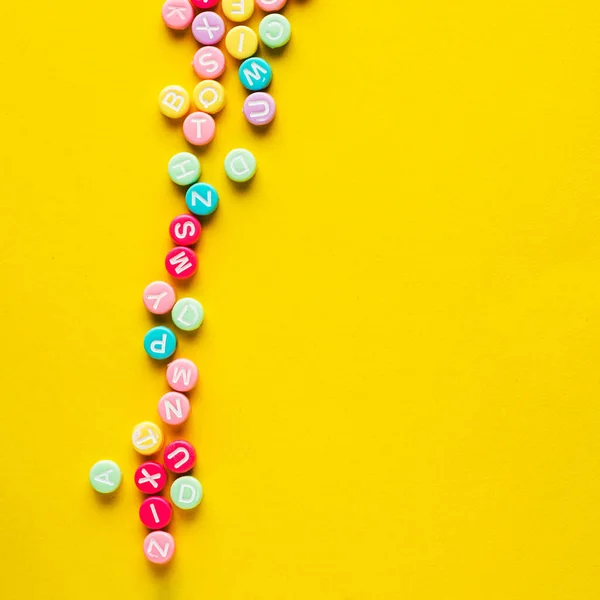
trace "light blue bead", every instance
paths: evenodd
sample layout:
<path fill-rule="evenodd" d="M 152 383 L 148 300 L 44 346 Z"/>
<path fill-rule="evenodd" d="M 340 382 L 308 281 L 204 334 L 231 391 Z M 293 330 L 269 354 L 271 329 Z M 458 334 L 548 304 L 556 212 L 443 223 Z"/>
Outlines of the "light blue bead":
<path fill-rule="evenodd" d="M 189 188 L 186 193 L 186 203 L 189 210 L 195 215 L 204 216 L 211 214 L 216 210 L 219 202 L 219 195 L 216 189 L 212 185 L 205 183 L 196 183 Z"/>
<path fill-rule="evenodd" d="M 245 88 L 251 91 L 259 91 L 268 87 L 272 79 L 272 70 L 270 66 L 264 59 L 256 57 L 251 57 L 243 62 L 239 68 L 239 77 L 242 84 Z"/>
<path fill-rule="evenodd" d="M 176 335 L 168 328 L 163 326 L 159 326 L 151 329 L 147 332 L 144 338 L 144 348 L 149 356 L 157 360 L 166 359 L 172 356 L 176 350 L 177 342 Z"/>

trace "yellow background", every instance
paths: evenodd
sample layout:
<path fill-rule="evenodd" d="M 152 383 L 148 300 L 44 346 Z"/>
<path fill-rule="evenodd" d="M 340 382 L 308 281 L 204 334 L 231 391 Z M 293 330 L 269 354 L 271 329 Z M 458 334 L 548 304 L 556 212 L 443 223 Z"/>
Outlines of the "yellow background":
<path fill-rule="evenodd" d="M 197 445 L 205 499 L 199 511 L 173 520 L 178 555 L 168 570 L 153 568 L 144 558 L 132 473 L 138 461 L 130 445 L 131 427 L 143 419 L 156 419 L 156 401 L 165 390 L 164 369 L 151 363 L 142 350 L 142 337 L 153 321 L 141 305 L 141 290 L 152 279 L 163 278 L 169 220 L 184 209 L 183 195 L 165 176 L 170 155 L 187 147 L 179 130 L 159 115 L 155 97 L 166 84 L 195 85 L 191 61 L 196 45 L 189 35 L 172 35 L 160 22 L 160 2 L 8 2 L 1 2 L 0 195 L 1 378 L 0 453 L 0 597 L 4 600 L 124 599 L 291 600 L 597 600 L 600 594 L 600 411 L 600 6 L 593 0 L 472 0 L 378 3 L 291 0 L 286 12 L 294 28 L 293 41 L 284 52 L 263 54 L 272 60 L 279 116 L 268 132 L 252 132 L 240 113 L 243 94 L 231 63 L 223 81 L 229 95 L 214 143 L 202 153 L 203 178 L 220 188 L 222 200 L 199 245 L 200 270 L 186 291 L 202 301 L 208 315 L 199 335 L 180 335 L 180 354 L 198 361 L 202 378 L 185 435 Z M 124 482 L 115 501 L 101 501 L 88 486 L 88 469 L 99 458 L 114 458 L 124 469 Z M 225 180 L 221 163 L 228 149 L 248 146 L 260 162 L 254 183 L 241 190 Z"/>

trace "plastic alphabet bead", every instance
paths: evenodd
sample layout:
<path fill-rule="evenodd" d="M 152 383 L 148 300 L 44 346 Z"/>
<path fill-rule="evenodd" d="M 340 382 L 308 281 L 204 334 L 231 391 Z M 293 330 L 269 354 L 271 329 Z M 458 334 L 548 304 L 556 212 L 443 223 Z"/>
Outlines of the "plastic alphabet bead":
<path fill-rule="evenodd" d="M 201 229 L 201 224 L 193 215 L 178 215 L 171 221 L 169 229 L 170 236 L 174 243 L 184 246 L 190 246 L 196 243 L 200 237 Z"/>
<path fill-rule="evenodd" d="M 167 477 L 165 469 L 160 463 L 149 461 L 144 463 L 135 471 L 134 479 L 136 487 L 144 494 L 159 494 L 164 488 L 167 481 Z"/>
<path fill-rule="evenodd" d="M 201 501 L 203 497 L 203 489 L 201 484 L 194 476 L 183 476 L 175 480 L 171 486 L 170 491 L 170 496 L 173 503 L 179 508 L 186 510 L 195 508 Z"/>
<path fill-rule="evenodd" d="M 188 188 L 186 195 L 186 204 L 191 213 L 201 216 L 207 216 L 215 211 L 219 202 L 219 196 L 217 191 L 212 185 L 205 183 L 197 183 Z"/>
<path fill-rule="evenodd" d="M 161 430 L 158 426 L 151 422 L 146 421 L 134 426 L 132 434 L 132 442 L 135 449 L 138 453 L 147 456 L 151 455 L 159 451 L 162 447 L 164 438 Z"/>
<path fill-rule="evenodd" d="M 143 302 L 148 311 L 154 314 L 160 315 L 168 313 L 174 306 L 176 299 L 175 291 L 172 286 L 165 282 L 161 281 L 156 281 L 151 283 L 144 289 L 143 296 Z"/>
<path fill-rule="evenodd" d="M 248 20 L 252 15 L 254 11 L 254 0 L 222 0 L 222 8 L 223 12 L 228 19 L 235 22 L 242 22 Z"/>
<path fill-rule="evenodd" d="M 286 17 L 280 14 L 271 14 L 264 17 L 261 21 L 259 27 L 259 34 L 262 42 L 267 46 L 271 48 L 279 48 L 285 46 L 289 41 L 291 37 L 291 27 L 290 23 Z"/>
<path fill-rule="evenodd" d="M 158 405 L 158 410 L 161 420 L 167 424 L 176 426 L 185 422 L 189 416 L 190 410 L 190 405 L 186 396 L 178 392 L 168 392 L 160 398 Z"/>
<path fill-rule="evenodd" d="M 173 473 L 178 474 L 186 473 L 194 467 L 196 460 L 196 452 L 193 446 L 190 442 L 183 440 L 176 440 L 166 446 L 163 455 L 166 468 Z"/>
<path fill-rule="evenodd" d="M 180 392 L 187 392 L 194 388 L 198 380 L 198 368 L 190 359 L 176 359 L 168 365 L 166 375 L 168 385 L 174 390 Z"/>
<path fill-rule="evenodd" d="M 188 92 L 183 87 L 175 85 L 171 85 L 164 88 L 159 95 L 159 109 L 162 114 L 169 118 L 176 119 L 184 116 L 188 112 L 190 105 L 190 100 Z"/>
<path fill-rule="evenodd" d="M 243 112 L 248 122 L 254 125 L 260 126 L 268 124 L 274 119 L 276 112 L 276 106 L 275 101 L 271 95 L 265 92 L 256 92 L 249 95 L 244 102 Z"/>
<path fill-rule="evenodd" d="M 245 182 L 249 180 L 255 175 L 257 167 L 256 159 L 250 151 L 243 149 L 234 149 L 226 156 L 224 165 L 227 176 L 232 180 L 236 182 Z"/>
<path fill-rule="evenodd" d="M 201 112 L 193 112 L 184 120 L 183 129 L 184 136 L 189 143 L 196 146 L 202 146 L 206 145 L 212 141 L 214 137 L 216 129 L 215 122 L 211 115 Z"/>
<path fill-rule="evenodd" d="M 281 10 L 286 4 L 287 0 L 255 0 L 255 4 L 261 9 L 266 12 L 272 12 Z M 191 1 L 194 2 L 194 0 Z"/>
<path fill-rule="evenodd" d="M 199 328 L 204 318 L 204 310 L 200 302 L 192 298 L 182 298 L 174 306 L 171 313 L 174 324 L 180 329 L 186 331 L 193 331 Z"/>
<path fill-rule="evenodd" d="M 251 91 L 259 91 L 268 87 L 272 80 L 272 70 L 269 64 L 263 58 L 252 57 L 244 61 L 239 68 L 239 77 L 242 84 L 245 88 Z"/>
<path fill-rule="evenodd" d="M 167 563 L 172 559 L 175 549 L 175 544 L 174 539 L 171 534 L 163 531 L 153 531 L 146 536 L 143 545 L 143 550 L 146 557 L 150 562 L 157 564 L 163 564 Z"/>
<path fill-rule="evenodd" d="M 91 469 L 89 475 L 90 482 L 94 490 L 102 494 L 107 494 L 115 491 L 120 485 L 122 475 L 120 467 L 113 461 L 109 460 L 101 460 L 94 464 Z"/>
<path fill-rule="evenodd" d="M 224 53 L 219 48 L 210 46 L 204 46 L 198 50 L 194 56 L 192 64 L 197 75 L 203 79 L 216 79 L 224 72 L 226 64 Z"/>
<path fill-rule="evenodd" d="M 199 179 L 201 172 L 201 168 L 200 163 L 194 155 L 188 152 L 182 152 L 173 156 L 170 160 L 168 166 L 168 172 L 172 181 L 178 185 L 183 186 L 189 185 L 195 183 Z"/>
<path fill-rule="evenodd" d="M 165 261 L 166 270 L 171 276 L 177 279 L 185 279 L 194 275 L 197 269 L 197 257 L 194 251 L 186 247 L 180 246 L 172 249 L 167 255 Z"/>
<path fill-rule="evenodd" d="M 176 349 L 177 344 L 176 335 L 168 328 L 163 326 L 159 326 L 151 329 L 147 332 L 144 338 L 144 349 L 150 357 L 159 360 L 166 359 L 173 355 Z"/>
<path fill-rule="evenodd" d="M 186 29 L 192 22 L 194 15 L 194 11 L 192 6 L 188 0 L 166 0 L 162 8 L 162 17 L 165 24 L 171 29 L 180 30 Z"/>
<path fill-rule="evenodd" d="M 222 110 L 225 105 L 226 100 L 224 87 L 219 82 L 212 80 L 202 80 L 195 88 L 193 92 L 193 97 L 194 103 L 198 109 L 210 114 L 215 114 Z"/>
<path fill-rule="evenodd" d="M 208 10 L 197 15 L 193 21 L 192 26 L 192 34 L 197 41 L 204 45 L 216 45 L 225 36 L 225 25 L 223 19 L 216 13 Z"/>
<path fill-rule="evenodd" d="M 145 526 L 151 530 L 161 529 L 167 526 L 171 520 L 172 516 L 172 508 L 169 502 L 160 496 L 153 496 L 144 500 L 141 505 L 139 511 L 139 515 L 140 519 Z"/>
<path fill-rule="evenodd" d="M 219 0 L 191 0 L 192 4 L 196 7 L 200 9 L 206 10 L 214 7 L 218 4 Z"/>
<path fill-rule="evenodd" d="M 255 54 L 258 48 L 258 36 L 252 29 L 246 26 L 238 26 L 231 29 L 226 36 L 226 46 L 227 50 L 232 57 L 242 60 L 250 57 Z"/>

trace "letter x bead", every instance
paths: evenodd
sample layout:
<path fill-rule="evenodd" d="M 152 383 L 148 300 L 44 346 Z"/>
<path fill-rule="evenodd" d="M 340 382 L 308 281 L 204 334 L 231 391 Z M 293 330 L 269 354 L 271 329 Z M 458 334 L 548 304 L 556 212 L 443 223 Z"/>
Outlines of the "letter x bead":
<path fill-rule="evenodd" d="M 223 19 L 216 13 L 208 10 L 197 15 L 192 24 L 192 34 L 197 41 L 204 45 L 216 45 L 224 37 L 225 31 L 225 25 Z"/>
<path fill-rule="evenodd" d="M 176 474 L 181 474 L 191 470 L 194 466 L 196 461 L 196 452 L 193 446 L 190 442 L 183 440 L 176 440 L 166 446 L 163 455 L 165 465 L 168 470 Z"/>
<path fill-rule="evenodd" d="M 144 494 L 158 494 L 164 489 L 167 480 L 165 468 L 160 463 L 149 461 L 144 463 L 136 470 L 134 478 L 136 487 Z"/>
<path fill-rule="evenodd" d="M 161 529 L 167 526 L 171 520 L 172 514 L 172 508 L 169 502 L 160 496 L 151 496 L 142 502 L 139 511 L 140 519 L 144 525 L 150 529 Z"/>

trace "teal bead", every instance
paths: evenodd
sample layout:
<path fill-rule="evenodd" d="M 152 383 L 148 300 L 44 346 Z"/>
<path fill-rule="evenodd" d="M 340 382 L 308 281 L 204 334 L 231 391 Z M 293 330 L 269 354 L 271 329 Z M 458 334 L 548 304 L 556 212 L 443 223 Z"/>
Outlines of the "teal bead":
<path fill-rule="evenodd" d="M 272 79 L 272 70 L 269 64 L 264 59 L 256 57 L 251 57 L 243 62 L 240 66 L 238 74 L 241 82 L 244 87 L 251 91 L 259 91 L 268 87 Z"/>
<path fill-rule="evenodd" d="M 187 207 L 193 214 L 201 216 L 207 216 L 215 211 L 219 202 L 219 195 L 214 186 L 206 183 L 196 183 L 187 190 L 185 199 Z"/>
<path fill-rule="evenodd" d="M 94 464 L 91 469 L 89 475 L 89 479 L 93 489 L 100 493 L 105 494 L 113 492 L 119 487 L 122 476 L 120 467 L 113 461 L 109 460 L 101 460 Z"/>
<path fill-rule="evenodd" d="M 236 182 L 245 182 L 249 180 L 255 175 L 257 168 L 256 160 L 252 153 L 245 149 L 234 149 L 225 158 L 224 166 L 227 176 L 232 180 Z"/>
<path fill-rule="evenodd" d="M 173 355 L 176 349 L 177 341 L 175 334 L 168 328 L 163 326 L 159 326 L 151 329 L 147 332 L 144 338 L 144 349 L 150 357 L 159 360 L 166 359 Z"/>
<path fill-rule="evenodd" d="M 287 18 L 280 14 L 270 14 L 262 19 L 259 26 L 259 33 L 261 41 L 267 46 L 271 48 L 279 48 L 286 45 L 289 41 L 291 37 L 291 25 Z"/>
<path fill-rule="evenodd" d="M 170 496 L 173 503 L 178 507 L 185 510 L 193 509 L 202 501 L 203 495 L 203 489 L 201 484 L 194 476 L 183 476 L 175 480 L 171 486 L 170 491 Z"/>
<path fill-rule="evenodd" d="M 173 182 L 182 186 L 189 185 L 198 181 L 201 173 L 201 166 L 199 161 L 196 156 L 188 152 L 180 152 L 171 158 L 168 165 L 168 173 Z"/>

